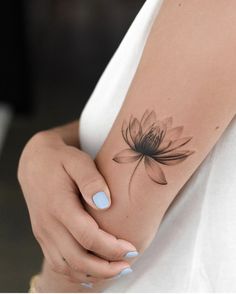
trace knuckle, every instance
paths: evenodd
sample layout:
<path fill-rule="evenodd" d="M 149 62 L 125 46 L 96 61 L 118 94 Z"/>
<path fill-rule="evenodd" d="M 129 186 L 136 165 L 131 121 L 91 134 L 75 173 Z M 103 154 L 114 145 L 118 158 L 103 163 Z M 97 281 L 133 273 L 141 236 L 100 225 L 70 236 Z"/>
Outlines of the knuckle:
<path fill-rule="evenodd" d="M 64 275 L 69 275 L 69 271 L 67 266 L 66 265 L 54 264 L 52 266 L 52 270 L 57 273 Z"/>
<path fill-rule="evenodd" d="M 77 261 L 72 261 L 74 262 L 69 262 L 70 264 L 71 269 L 76 272 L 83 272 L 84 270 L 84 263 L 81 261 L 75 262 Z"/>
<path fill-rule="evenodd" d="M 123 252 L 121 248 L 118 246 L 114 248 L 113 248 L 111 256 L 113 258 L 111 259 L 118 260 L 122 257 L 122 252 Z"/>
<path fill-rule="evenodd" d="M 100 175 L 92 175 L 94 176 L 86 177 L 88 178 L 82 180 L 80 184 L 80 186 L 81 192 L 87 195 L 88 195 L 94 192 L 94 190 L 101 189 L 104 185 L 103 179 L 102 179 Z"/>
<path fill-rule="evenodd" d="M 68 146 L 65 152 L 66 152 L 68 156 L 67 157 L 67 162 L 72 169 L 73 169 L 76 167 L 75 163 L 77 162 L 82 166 L 88 166 L 89 163 L 93 161 L 93 160 L 90 155 L 85 152 L 82 151 L 74 147 L 70 146 Z"/>
<path fill-rule="evenodd" d="M 92 277 L 90 278 L 89 276 L 88 281 L 89 282 L 90 282 L 94 284 L 96 284 L 103 281 L 105 280 L 102 278 L 96 278 Z"/>

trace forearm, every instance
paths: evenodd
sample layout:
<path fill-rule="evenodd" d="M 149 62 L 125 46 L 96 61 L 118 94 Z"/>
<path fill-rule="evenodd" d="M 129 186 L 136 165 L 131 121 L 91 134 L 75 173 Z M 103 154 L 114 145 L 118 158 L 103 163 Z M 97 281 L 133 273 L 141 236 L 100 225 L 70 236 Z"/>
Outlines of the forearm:
<path fill-rule="evenodd" d="M 112 197 L 112 206 L 106 212 L 96 212 L 87 208 L 102 228 L 120 238 L 126 239 L 135 245 L 137 249 L 141 252 L 147 248 L 158 228 L 165 212 L 179 191 L 206 157 L 225 129 L 235 114 L 235 102 L 236 90 L 233 84 L 235 73 L 235 61 L 233 47 L 235 47 L 233 25 L 225 26 L 224 18 L 231 16 L 230 9 L 222 13 L 224 5 L 223 1 L 219 1 L 216 6 L 213 1 L 182 1 L 183 10 L 175 1 L 165 1 L 164 5 L 151 33 L 139 67 L 121 110 L 105 142 L 96 159 L 97 166 L 107 181 Z M 123 121 L 129 121 L 130 114 L 140 119 L 147 108 L 155 111 L 161 121 L 168 117 L 173 117 L 174 127 L 184 126 L 183 138 L 189 136 L 193 138 L 188 144 L 183 147 L 190 155 L 192 150 L 196 152 L 182 163 L 175 166 L 170 165 L 171 158 L 167 157 L 168 163 L 162 157 L 158 162 L 165 174 L 168 184 L 166 185 L 155 183 L 148 178 L 143 161 L 135 171 L 138 162 L 130 161 L 118 165 L 113 159 L 116 154 L 123 149 L 129 148 L 122 138 L 121 132 Z M 215 24 L 219 22 L 227 33 L 227 39 L 223 33 L 220 38 L 216 33 Z M 175 155 L 172 161 L 182 158 Z M 132 132 L 136 135 L 139 126 Z M 149 147 L 153 146 L 153 142 L 149 142 Z M 233 19 L 231 23 L 235 23 L 235 16 Z M 233 6 L 233 1 L 229 4 Z M 131 188 L 129 193 L 130 181 Z"/>
<path fill-rule="evenodd" d="M 95 161 L 99 170 L 104 177 L 110 189 L 111 195 L 111 206 L 108 210 L 99 212 L 85 206 L 101 228 L 119 238 L 126 239 L 135 245 L 141 253 L 147 248 L 159 227 L 164 214 L 179 191 L 204 159 L 217 141 L 229 123 L 235 113 L 235 102 L 236 90 L 234 86 L 235 66 L 235 60 L 233 30 L 225 26 L 224 17 L 231 19 L 234 24 L 236 19 L 229 17 L 231 9 L 223 12 L 224 2 L 219 0 L 216 5 L 214 1 L 182 1 L 182 8 L 174 1 L 165 1 L 150 36 L 137 72 L 121 110 L 106 140 Z M 127 161 L 120 164 L 114 160 L 117 154 L 125 148 L 130 149 L 122 137 L 121 130 L 124 119 L 129 122 L 130 114 L 140 120 L 146 108 L 153 110 L 161 121 L 168 117 L 173 118 L 173 127 L 184 126 L 182 139 L 190 136 L 192 140 L 186 141 L 182 153 L 168 156 L 162 154 L 162 150 L 157 146 L 159 156 L 156 161 L 164 172 L 164 176 L 156 173 L 160 177 L 156 182 L 150 179 L 150 166 L 146 167 L 143 156 L 138 167 L 138 161 Z M 142 153 L 139 147 L 151 149 L 155 145 L 148 137 L 146 143 L 140 145 L 141 138 L 133 149 L 139 149 L 137 153 Z M 215 23 L 225 28 L 226 34 L 216 34 Z M 101 290 L 109 284 L 99 283 L 93 287 L 93 291 Z M 188 155 L 183 163 L 177 165 L 176 161 L 184 159 L 183 151 Z M 134 125 L 132 136 L 136 138 L 137 130 Z M 155 132 L 159 132 L 156 127 Z"/>

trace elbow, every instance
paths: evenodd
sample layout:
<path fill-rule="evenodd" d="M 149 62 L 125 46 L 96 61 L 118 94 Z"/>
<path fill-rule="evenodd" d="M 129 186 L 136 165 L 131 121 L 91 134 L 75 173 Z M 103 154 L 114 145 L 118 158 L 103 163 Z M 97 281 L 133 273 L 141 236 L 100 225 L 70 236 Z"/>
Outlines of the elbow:
<path fill-rule="evenodd" d="M 142 253 L 149 247 L 153 240 L 155 236 L 157 230 L 153 230 L 150 226 L 139 226 L 139 225 L 127 222 L 123 228 L 119 233 L 119 238 L 125 239 L 126 240 L 133 244 L 139 253 Z"/>
<path fill-rule="evenodd" d="M 124 213 L 124 210 L 115 210 L 109 209 L 105 211 L 99 213 L 99 212 L 92 209 L 87 206 L 88 211 L 94 218 L 101 229 L 114 236 L 119 239 L 122 239 L 127 241 L 134 245 L 136 249 L 140 254 L 144 252 L 150 245 L 155 236 L 158 227 L 153 224 L 155 222 L 150 223 L 148 220 L 148 217 L 144 219 L 140 218 L 135 212 L 129 213 L 128 212 Z"/>

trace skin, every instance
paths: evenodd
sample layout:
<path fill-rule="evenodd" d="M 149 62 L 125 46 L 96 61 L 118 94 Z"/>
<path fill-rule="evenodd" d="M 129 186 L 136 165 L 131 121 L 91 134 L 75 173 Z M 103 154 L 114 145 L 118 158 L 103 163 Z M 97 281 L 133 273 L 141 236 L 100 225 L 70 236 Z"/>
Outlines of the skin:
<path fill-rule="evenodd" d="M 141 61 L 126 98 L 109 134 L 95 160 L 96 166 L 108 185 L 112 201 L 111 207 L 105 211 L 99 211 L 84 203 L 85 208 L 96 221 L 100 228 L 117 237 L 131 242 L 141 255 L 148 247 L 156 234 L 162 219 L 169 206 L 180 190 L 205 158 L 222 134 L 236 113 L 236 64 L 235 51 L 236 47 L 235 28 L 236 22 L 235 1 L 228 1 L 226 6 L 224 0 L 214 1 L 183 1 L 165 0 L 163 5 L 150 33 Z M 156 111 L 157 117 L 161 120 L 171 116 L 175 126 L 184 126 L 183 136 L 191 136 L 192 140 L 188 144 L 188 149 L 196 151 L 191 156 L 181 163 L 173 166 L 163 166 L 163 170 L 168 181 L 166 185 L 157 184 L 148 177 L 141 163 L 132 181 L 131 200 L 128 187 L 130 178 L 136 163 L 120 164 L 112 159 L 127 146 L 121 135 L 122 122 L 129 119 L 130 115 L 141 118 L 146 108 Z M 86 289 L 62 279 L 60 275 L 51 270 L 46 261 L 38 285 L 44 291 L 86 292 Z M 92 291 L 100 291 L 110 285 L 113 281 L 100 280 L 95 282 Z M 60 138 L 64 132 L 64 127 L 57 129 L 57 134 Z M 32 202 L 36 201 L 33 197 L 29 188 L 28 196 Z M 56 134 L 53 130 L 42 134 L 44 138 L 49 134 Z M 69 175 L 74 177 L 78 170 L 77 168 Z M 38 183 L 37 190 L 45 191 Z M 53 139 L 49 144 L 53 148 L 55 143 Z M 69 215 L 73 218 L 73 211 L 68 210 Z M 87 184 L 89 196 L 92 191 Z M 47 167 L 52 166 L 48 158 Z M 129 261 L 130 266 L 136 259 Z M 62 204 L 58 210 L 62 213 Z M 119 226 L 125 221 L 125 226 Z M 30 150 L 29 157 L 33 158 Z"/>
<path fill-rule="evenodd" d="M 78 121 L 68 125 L 37 134 L 27 144 L 21 156 L 18 172 L 18 178 L 23 191 L 30 215 L 33 232 L 42 249 L 46 259 L 45 263 L 50 270 L 65 277 L 70 282 L 77 283 L 84 282 L 88 283 L 110 278 L 118 274 L 123 269 L 130 266 L 122 256 L 128 252 L 137 250 L 132 244 L 124 240 L 119 239 L 99 229 L 95 221 L 84 209 L 79 197 L 83 198 L 93 209 L 98 210 L 92 201 L 92 195 L 101 189 L 109 196 L 109 190 L 104 179 L 97 169 L 89 155 L 79 150 L 79 146 L 77 138 Z M 89 184 L 90 192 L 86 191 Z M 80 187 L 80 193 L 77 188 Z"/>

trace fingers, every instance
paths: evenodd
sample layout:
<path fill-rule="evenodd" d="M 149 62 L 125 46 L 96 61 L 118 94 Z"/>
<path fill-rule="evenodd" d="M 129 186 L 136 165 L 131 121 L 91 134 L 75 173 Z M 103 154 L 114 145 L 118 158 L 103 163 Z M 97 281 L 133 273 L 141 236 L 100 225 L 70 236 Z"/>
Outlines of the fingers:
<path fill-rule="evenodd" d="M 49 265 L 51 270 L 59 274 L 66 276 L 70 276 L 71 270 L 68 265 L 63 259 L 60 253 L 57 248 L 53 244 L 52 246 L 52 242 L 48 242 L 47 247 L 42 244 L 40 244 L 41 247 L 45 258 L 47 261 L 48 265 Z"/>
<path fill-rule="evenodd" d="M 137 253 L 136 248 L 132 244 L 127 241 L 116 238 L 110 234 L 100 229 L 94 220 L 83 208 L 76 198 L 74 200 L 72 199 L 64 204 L 63 213 L 60 214 L 59 219 L 70 232 L 77 241 L 82 247 L 99 255 L 110 261 L 121 260 L 127 253 L 132 252 Z"/>
<path fill-rule="evenodd" d="M 85 271 L 87 270 L 75 271 L 74 266 L 75 262 L 72 256 L 75 256 L 73 253 L 76 251 L 76 258 L 78 260 L 87 254 L 81 251 L 80 250 L 81 246 L 74 240 L 75 243 L 73 245 L 73 239 L 72 237 L 60 223 L 56 224 L 55 222 L 54 226 L 55 230 L 50 234 L 50 238 L 47 238 L 47 246 L 41 243 L 40 244 L 46 261 L 51 271 L 55 273 L 60 275 L 70 283 L 76 283 L 80 282 L 87 283 L 96 283 L 101 279 L 94 277 Z"/>
<path fill-rule="evenodd" d="M 85 252 L 84 257 L 85 258 L 81 259 L 81 263 L 84 264 L 84 270 L 89 273 L 94 277 L 101 279 L 106 279 L 114 277 L 118 275 L 125 269 L 130 268 L 130 266 L 127 262 L 123 261 L 117 261 L 109 262 L 98 257 L 90 253 Z"/>
<path fill-rule="evenodd" d="M 54 234 L 53 239 L 55 239 L 56 243 L 61 254 L 65 259 L 65 261 L 72 270 L 72 274 L 74 278 L 78 278 L 77 273 L 83 273 L 86 275 L 88 274 L 92 278 L 86 280 L 93 282 L 97 280 L 93 278 L 102 279 L 110 278 L 119 274 L 124 269 L 130 267 L 127 261 L 121 261 L 109 262 L 88 252 L 77 243 L 73 236 L 68 233 L 66 229 L 59 225 L 58 225 L 57 229 Z M 63 235 L 63 240 L 61 239 Z"/>
<path fill-rule="evenodd" d="M 74 157 L 70 154 L 64 162 L 64 167 L 70 176 L 76 183 L 84 199 L 92 208 L 97 209 L 108 209 L 111 203 L 110 192 L 105 180 L 101 174 L 98 170 L 92 158 L 87 154 L 79 150 L 74 149 Z"/>

